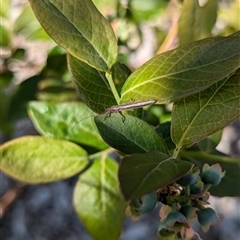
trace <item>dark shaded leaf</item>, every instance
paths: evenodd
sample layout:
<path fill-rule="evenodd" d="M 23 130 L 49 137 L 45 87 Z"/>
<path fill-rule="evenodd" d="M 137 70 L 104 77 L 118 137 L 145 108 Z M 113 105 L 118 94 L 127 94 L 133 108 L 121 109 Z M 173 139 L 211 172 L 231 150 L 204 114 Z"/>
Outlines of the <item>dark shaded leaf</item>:
<path fill-rule="evenodd" d="M 123 194 L 127 200 L 135 199 L 145 194 L 168 185 L 187 173 L 191 169 L 193 165 L 191 163 L 170 157 L 164 153 L 156 152 L 148 152 L 150 153 L 138 154 L 133 154 L 129 156 L 124 157 L 121 162 L 119 170 L 119 178 L 120 184 Z"/>
<path fill-rule="evenodd" d="M 68 66 L 78 93 L 81 99 L 95 112 L 99 113 L 103 113 L 106 108 L 116 104 L 116 102 L 108 84 L 108 82 L 105 76 L 105 73 L 97 70 L 88 65 L 69 54 L 68 55 Z"/>
<path fill-rule="evenodd" d="M 106 115 L 100 115 L 95 117 L 95 122 L 102 137 L 104 141 L 112 147 L 126 154 L 137 153 L 135 152 L 142 153 L 147 152 L 153 150 L 157 150 L 161 152 L 168 153 L 168 150 L 161 136 L 156 133 L 152 127 L 142 120 L 132 116 L 128 115 L 125 116 L 125 120 L 120 114 L 112 114 L 110 117 L 106 117 Z"/>

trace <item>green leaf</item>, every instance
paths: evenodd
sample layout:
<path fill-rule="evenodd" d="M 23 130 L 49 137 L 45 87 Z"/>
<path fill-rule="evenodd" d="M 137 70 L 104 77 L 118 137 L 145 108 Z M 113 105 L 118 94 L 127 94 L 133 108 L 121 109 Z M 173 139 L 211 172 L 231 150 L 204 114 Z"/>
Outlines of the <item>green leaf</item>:
<path fill-rule="evenodd" d="M 115 240 L 119 239 L 124 218 L 126 205 L 120 190 L 117 176 L 118 166 L 116 162 L 109 158 L 103 158 L 101 159 L 95 159 L 93 165 L 85 172 L 81 175 L 75 187 L 73 199 L 76 212 L 88 231 L 95 240 Z"/>
<path fill-rule="evenodd" d="M 117 63 L 113 65 L 112 70 L 112 76 L 114 83 L 115 86 L 120 96 L 121 90 L 125 82 L 130 75 L 131 74 L 131 70 L 125 65 L 119 62 L 115 62 Z"/>
<path fill-rule="evenodd" d="M 100 136 L 96 127 L 93 120 L 93 113 L 85 104 L 81 103 L 75 103 L 73 102 L 57 104 L 37 101 L 33 101 L 29 103 L 29 115 L 32 120 L 34 125 L 39 132 L 45 136 L 51 137 L 55 137 L 73 141 L 77 143 L 93 147 L 97 149 L 105 149 L 107 146 L 103 141 Z"/>
<path fill-rule="evenodd" d="M 240 116 L 240 68 L 234 75 L 219 82 L 214 84 L 212 87 L 181 100 L 174 103 L 172 114 L 172 138 L 179 149 L 182 146 L 188 146 L 205 138 L 228 125 Z"/>
<path fill-rule="evenodd" d="M 173 142 L 171 138 L 171 122 L 166 122 L 162 124 L 160 124 L 157 128 L 156 126 L 155 130 L 159 135 L 160 133 L 162 137 L 168 148 L 169 149 L 171 150 L 175 148 L 175 144 Z"/>
<path fill-rule="evenodd" d="M 0 147 L 0 156 L 1 154 L 0 164 L 1 170 L 20 181 L 31 183 L 46 183 L 68 178 L 74 175 L 86 166 L 87 162 L 87 153 L 80 147 L 73 143 L 67 141 L 37 136 L 26 136 L 7 142 Z"/>
<path fill-rule="evenodd" d="M 40 90 L 37 95 L 38 99 L 38 100 L 43 101 L 57 103 L 66 102 L 79 101 L 79 99 L 73 86 L 71 82 L 65 81 L 63 79 L 55 78 L 50 78 L 46 77 L 48 78 L 42 78 L 40 84 L 41 89 Z M 54 74 L 53 70 L 51 74 Z"/>
<path fill-rule="evenodd" d="M 18 33 L 24 34 L 25 37 L 29 39 L 34 39 L 33 37 L 34 35 L 38 37 L 37 40 L 42 39 L 46 40 L 45 39 L 49 40 L 50 38 L 42 28 L 38 21 L 37 21 L 31 8 L 29 5 L 28 5 L 24 7 L 21 13 L 18 17 L 14 23 L 14 29 L 13 29 L 16 34 L 20 34 Z"/>
<path fill-rule="evenodd" d="M 180 45 L 197 40 L 211 36 L 211 31 L 216 21 L 217 13 L 217 0 L 208 0 L 206 4 L 202 7 L 199 6 L 199 1 L 197 0 L 184 0 L 181 15 L 179 21 L 178 35 L 179 37 Z"/>
<path fill-rule="evenodd" d="M 109 71 L 112 66 L 116 61 L 118 52 L 116 39 L 109 23 L 100 13 L 93 4 L 91 0 L 85 0 L 77 1 L 71 0 L 67 1 L 51 0 L 40 1 L 36 0 L 29 0 L 29 1 L 34 12 L 40 23 L 48 34 L 61 46 L 68 52 L 75 57 L 97 69 L 103 71 Z"/>
<path fill-rule="evenodd" d="M 66 51 L 62 48 L 60 46 L 56 45 L 56 46 L 52 48 L 48 54 L 46 62 L 46 64 L 43 69 L 41 73 L 43 75 L 46 77 L 56 77 L 59 84 L 61 83 L 60 79 L 62 80 L 64 76 L 68 70 L 67 64 Z"/>
<path fill-rule="evenodd" d="M 165 9 L 166 5 L 167 5 L 167 1 L 151 0 L 146 1 L 144 0 L 133 0 L 129 1 L 129 7 L 128 7 L 136 22 L 140 22 L 145 20 L 150 19 L 154 17 L 159 16 L 159 11 L 160 13 L 161 9 Z"/>
<path fill-rule="evenodd" d="M 11 41 L 10 36 L 10 32 L 8 30 L 4 25 L 0 24 L 0 31 L 1 35 L 0 40 L 0 45 L 2 49 L 2 47 L 6 47 L 10 46 Z"/>
<path fill-rule="evenodd" d="M 202 17 L 202 37 L 206 37 L 211 36 L 212 30 L 215 24 L 217 19 L 218 5 L 218 0 L 208 0 L 206 4 L 202 7 L 203 12 Z"/>
<path fill-rule="evenodd" d="M 200 39 L 201 31 L 201 24 L 203 20 L 202 17 L 202 9 L 199 5 L 199 4 L 198 0 L 184 0 L 181 12 L 181 15 L 179 19 L 178 28 L 178 33 L 180 45 L 190 42 L 195 41 Z"/>
<path fill-rule="evenodd" d="M 7 18 L 9 14 L 10 5 L 10 1 L 8 0 L 3 0 L 5 1 L 1 1 L 0 16 L 5 17 Z"/>
<path fill-rule="evenodd" d="M 201 150 L 205 152 L 210 152 L 214 150 L 216 148 L 220 141 L 222 136 L 222 130 L 219 131 L 213 134 L 207 138 L 202 140 L 203 141 L 198 142 L 197 145 L 199 148 Z"/>
<path fill-rule="evenodd" d="M 222 162 L 219 161 L 215 163 L 220 163 L 221 166 L 224 171 L 226 171 L 225 176 L 222 178 L 220 183 L 216 186 L 212 186 L 210 189 L 211 194 L 218 197 L 223 197 L 227 196 L 234 197 L 239 197 L 240 195 L 240 171 L 239 166 L 240 162 L 239 160 L 239 164 L 234 164 L 232 163 Z M 214 164 L 212 161 L 210 161 L 211 165 Z"/>
<path fill-rule="evenodd" d="M 166 154 L 154 151 L 152 152 L 141 154 L 136 153 L 129 156 L 124 157 L 121 162 L 119 170 L 119 179 L 122 192 L 126 199 L 127 200 L 135 199 L 145 194 L 168 185 L 187 173 L 191 169 L 193 165 L 191 163 L 170 157 Z"/>
<path fill-rule="evenodd" d="M 188 44 L 156 56 L 147 62 L 130 75 L 123 87 L 121 103 L 130 101 L 128 99 L 141 100 L 148 100 L 153 99 L 158 100 L 158 103 L 164 103 L 174 101 L 190 95 L 205 89 L 235 72 L 239 67 L 240 48 L 239 37 L 220 37 L 210 38 L 194 42 Z"/>
<path fill-rule="evenodd" d="M 116 101 L 110 89 L 104 72 L 99 71 L 69 54 L 68 55 L 68 66 L 74 83 L 80 97 L 92 110 L 98 113 L 103 113 L 108 106 L 116 105 Z"/>
<path fill-rule="evenodd" d="M 40 80 L 42 79 L 40 75 L 36 75 L 27 79 L 17 86 L 17 88 L 13 96 L 12 96 L 9 114 L 9 118 L 7 118 L 11 121 L 15 120 L 19 120 L 21 118 L 25 118 L 28 116 L 27 113 L 27 103 L 31 100 L 35 100 L 36 98 L 38 88 Z"/>
<path fill-rule="evenodd" d="M 7 92 L 5 89 L 1 88 L 0 89 L 0 94 L 1 98 L 0 105 L 0 130 L 3 132 L 7 134 L 10 134 L 12 130 L 12 128 L 11 124 L 8 120 L 8 119 L 10 112 L 10 108 L 12 96 L 8 93 Z"/>
<path fill-rule="evenodd" d="M 230 37 L 240 37 L 240 31 L 238 31 L 230 35 Z"/>
<path fill-rule="evenodd" d="M 106 117 L 106 115 L 99 115 L 94 118 L 96 124 L 100 134 L 106 143 L 112 147 L 126 154 L 136 153 L 136 152 L 140 153 L 149 152 L 147 151 L 157 150 L 161 152 L 168 153 L 168 150 L 161 136 L 156 133 L 152 127 L 145 122 L 140 119 L 133 116 L 127 115 L 125 117 L 125 121 L 120 114 L 113 114 L 109 117 Z"/>

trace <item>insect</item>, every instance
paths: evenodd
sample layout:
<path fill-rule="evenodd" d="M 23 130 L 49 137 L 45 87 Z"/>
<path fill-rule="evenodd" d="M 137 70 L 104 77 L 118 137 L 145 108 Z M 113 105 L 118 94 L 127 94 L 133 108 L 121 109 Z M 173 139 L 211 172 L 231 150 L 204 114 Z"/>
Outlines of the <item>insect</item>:
<path fill-rule="evenodd" d="M 122 113 L 121 111 L 128 110 L 132 110 L 144 107 L 144 106 L 148 106 L 153 104 L 156 103 L 156 100 L 150 100 L 146 101 L 143 101 L 139 102 L 131 103 L 120 105 L 115 105 L 111 107 L 106 109 L 105 112 L 105 118 L 108 117 L 110 117 L 112 113 L 120 113 L 123 118 L 123 122 L 125 121 L 125 117 Z"/>
<path fill-rule="evenodd" d="M 122 113 L 121 111 L 128 110 L 132 110 L 144 107 L 145 106 L 147 106 L 152 105 L 158 101 L 154 100 L 147 100 L 149 101 L 144 101 L 132 103 L 125 104 L 119 105 L 115 105 L 111 107 L 106 109 L 104 113 L 105 115 L 105 120 L 108 117 L 110 117 L 112 113 L 119 113 L 123 118 L 123 122 L 125 121 L 125 117 Z M 74 128 L 77 124 L 85 119 L 86 119 L 95 115 L 90 115 L 92 116 L 89 116 L 80 120 L 80 121 L 73 125 L 75 126 L 71 127 Z"/>

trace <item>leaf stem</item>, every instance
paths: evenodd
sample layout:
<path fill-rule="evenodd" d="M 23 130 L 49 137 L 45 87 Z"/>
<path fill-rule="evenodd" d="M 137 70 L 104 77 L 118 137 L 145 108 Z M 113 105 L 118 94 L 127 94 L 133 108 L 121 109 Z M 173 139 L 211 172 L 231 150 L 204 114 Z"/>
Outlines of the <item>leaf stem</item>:
<path fill-rule="evenodd" d="M 218 155 L 210 154 L 205 152 L 195 151 L 181 151 L 180 153 L 181 157 L 194 157 L 201 158 L 214 161 L 230 163 L 234 163 L 238 164 L 240 163 L 240 159 L 238 158 L 231 157 Z"/>
<path fill-rule="evenodd" d="M 112 92 L 117 103 L 118 105 L 120 101 L 120 98 L 117 91 L 113 81 L 112 76 L 110 73 L 106 72 L 106 77 L 110 86 Z"/>
<path fill-rule="evenodd" d="M 180 148 L 177 148 L 177 146 L 174 150 L 172 157 L 174 158 L 178 158 L 177 157 L 179 153 Z"/>
<path fill-rule="evenodd" d="M 93 159 L 99 157 L 101 157 L 104 153 L 104 155 L 108 155 L 113 152 L 114 152 L 114 149 L 112 148 L 108 148 L 104 150 L 93 154 L 88 156 L 90 157 L 88 158 Z"/>

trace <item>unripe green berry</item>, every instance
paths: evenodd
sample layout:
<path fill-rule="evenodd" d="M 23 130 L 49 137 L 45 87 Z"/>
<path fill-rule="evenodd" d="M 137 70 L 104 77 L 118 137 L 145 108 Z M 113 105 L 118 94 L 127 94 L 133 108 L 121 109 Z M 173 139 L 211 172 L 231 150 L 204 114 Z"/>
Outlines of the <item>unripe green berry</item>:
<path fill-rule="evenodd" d="M 214 185 L 218 185 L 221 180 L 222 177 L 224 176 L 225 172 L 222 172 L 221 166 L 219 164 L 215 164 L 210 167 L 209 166 L 208 164 L 204 164 L 203 171 L 201 176 L 201 180 L 205 183 L 203 184 Z"/>
<path fill-rule="evenodd" d="M 152 211 L 155 207 L 157 203 L 157 196 L 156 192 L 152 192 L 152 193 L 147 194 L 143 196 L 142 195 L 141 201 L 141 205 L 137 210 L 142 213 L 144 213 Z"/>
<path fill-rule="evenodd" d="M 192 219 L 196 217 L 196 208 L 193 207 L 189 205 L 184 205 L 186 206 L 182 206 L 179 211 L 181 213 L 185 216 L 187 220 Z"/>
<path fill-rule="evenodd" d="M 200 171 L 196 169 L 194 169 L 192 170 L 182 177 L 177 181 L 178 183 L 184 186 L 187 186 L 196 184 L 199 178 L 199 173 Z"/>
<path fill-rule="evenodd" d="M 198 213 L 198 220 L 204 232 L 208 231 L 210 227 L 210 225 L 217 225 L 219 222 L 219 217 L 217 216 L 215 211 L 211 208 L 203 208 L 205 209 L 201 209 Z"/>

